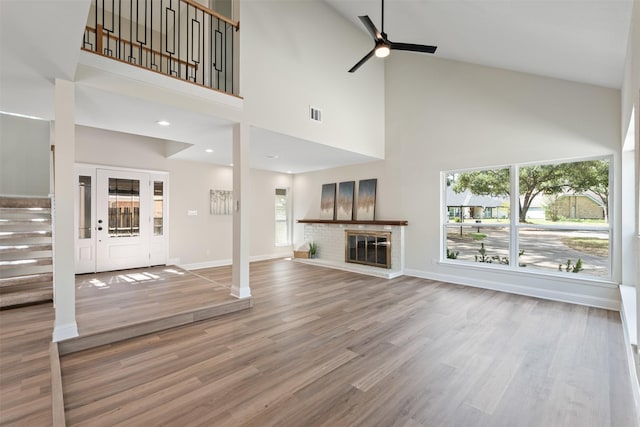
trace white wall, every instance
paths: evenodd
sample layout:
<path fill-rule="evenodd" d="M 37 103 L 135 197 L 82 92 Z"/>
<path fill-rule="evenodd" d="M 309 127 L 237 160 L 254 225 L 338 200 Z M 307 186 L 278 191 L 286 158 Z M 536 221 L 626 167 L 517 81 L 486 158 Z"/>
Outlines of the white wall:
<path fill-rule="evenodd" d="M 168 159 L 164 157 L 166 143 L 162 140 L 78 126 L 76 130 L 76 162 L 141 169 L 166 171 L 170 172 L 169 195 L 169 214 L 170 221 L 169 258 L 181 265 L 191 267 L 230 264 L 232 256 L 232 215 L 210 215 L 209 194 L 210 189 L 232 190 L 232 168 L 210 164 Z M 291 247 L 276 247 L 274 232 L 274 191 L 276 187 L 292 187 L 291 175 L 251 170 L 250 256 L 256 259 L 291 255 Z M 187 216 L 187 210 L 197 210 L 198 216 Z"/>
<path fill-rule="evenodd" d="M 0 114 L 0 195 L 47 196 L 50 192 L 50 125 L 49 121 L 31 119 Z"/>
<path fill-rule="evenodd" d="M 640 113 L 638 113 L 640 102 L 638 91 L 640 90 L 640 0 L 634 0 L 629 38 L 627 48 L 624 78 L 622 88 L 622 116 L 621 127 L 623 134 L 627 130 L 632 108 L 635 104 L 636 110 L 636 120 L 639 120 Z M 636 125 L 636 142 L 638 134 L 640 130 Z"/>
<path fill-rule="evenodd" d="M 251 125 L 300 138 L 380 158 L 384 157 L 384 75 L 383 62 L 371 60 L 354 74 L 346 72 L 373 47 L 370 36 L 350 23 L 322 1 L 308 1 L 245 0 L 240 3 L 241 21 L 240 41 L 241 69 L 241 95 L 245 97 L 245 118 Z M 319 125 L 308 118 L 310 104 L 323 110 L 323 124 Z"/>
<path fill-rule="evenodd" d="M 445 170 L 602 155 L 614 155 L 614 165 L 619 165 L 620 117 L 620 91 L 446 60 L 415 54 L 395 53 L 386 61 L 386 161 L 366 165 L 295 176 L 296 218 L 318 216 L 321 184 L 350 179 L 378 178 L 377 217 L 381 219 L 405 219 L 410 222 L 406 230 L 406 271 L 427 277 L 484 286 L 501 285 L 516 285 L 540 290 L 546 297 L 563 298 L 558 292 L 579 294 L 582 302 L 606 305 L 617 299 L 615 287 L 586 285 L 567 280 L 547 279 L 514 273 L 481 271 L 439 264 L 440 248 L 440 172 Z M 614 268 L 614 277 L 620 277 L 619 258 Z M 619 196 L 613 207 L 619 207 Z M 517 288 L 522 294 L 528 290 Z M 613 242 L 620 240 L 614 235 Z"/>
<path fill-rule="evenodd" d="M 627 171 L 627 176 L 634 175 L 633 184 L 635 199 L 633 209 L 634 215 L 633 220 L 633 234 L 640 236 L 640 92 L 640 0 L 634 0 L 633 5 L 632 17 L 627 52 L 623 85 L 621 90 L 622 98 L 622 114 L 621 127 L 623 134 L 628 130 L 632 111 L 635 107 L 635 126 L 633 162 L 625 152 L 628 164 L 635 162 L 633 172 Z M 640 237 L 634 238 L 627 234 L 625 240 L 631 239 L 635 241 L 624 244 L 627 252 L 623 251 L 627 265 L 625 271 L 624 284 L 638 287 L 640 283 Z M 624 313 L 626 317 L 626 322 L 631 322 L 635 316 L 635 324 L 636 336 L 630 338 L 630 342 L 637 342 L 640 337 L 640 318 L 637 314 L 640 303 L 640 292 L 636 292 L 635 310 L 628 310 Z M 634 326 L 627 325 L 630 334 Z M 631 220 L 627 216 L 625 224 Z M 625 213 L 632 211 L 625 209 Z M 634 268 L 628 268 L 629 264 Z"/>

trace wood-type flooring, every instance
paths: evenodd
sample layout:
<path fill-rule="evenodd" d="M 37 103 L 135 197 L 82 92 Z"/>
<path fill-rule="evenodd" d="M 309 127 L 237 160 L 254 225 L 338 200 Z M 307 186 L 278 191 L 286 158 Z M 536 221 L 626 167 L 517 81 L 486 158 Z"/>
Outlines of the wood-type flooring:
<path fill-rule="evenodd" d="M 52 403 L 49 349 L 53 330 L 54 311 L 51 302 L 37 305 L 0 310 L 0 426 L 49 426 L 52 422 Z"/>
<path fill-rule="evenodd" d="M 160 266 L 156 267 L 81 275 L 76 276 L 76 319 L 80 336 L 111 330 L 153 319 L 160 319 L 173 314 L 193 311 L 199 309 L 237 301 L 230 293 L 230 285 L 224 286 L 219 283 L 204 278 L 195 273 L 173 266 Z"/>
<path fill-rule="evenodd" d="M 599 426 L 637 426 L 619 316 L 616 312 L 409 277 L 389 280 L 281 260 L 251 264 L 251 284 L 254 306 L 248 310 L 64 356 L 61 361 L 67 424 L 91 426 L 411 426 Z M 196 272 L 223 285 L 230 283 L 231 268 L 225 267 Z"/>

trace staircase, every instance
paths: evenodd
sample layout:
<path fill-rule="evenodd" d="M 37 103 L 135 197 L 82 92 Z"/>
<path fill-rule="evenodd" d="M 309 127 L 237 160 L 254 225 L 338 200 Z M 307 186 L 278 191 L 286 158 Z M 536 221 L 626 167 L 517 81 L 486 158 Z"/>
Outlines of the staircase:
<path fill-rule="evenodd" d="M 47 198 L 23 197 L 0 197 L 0 308 L 50 301 L 53 297 L 51 200 Z"/>

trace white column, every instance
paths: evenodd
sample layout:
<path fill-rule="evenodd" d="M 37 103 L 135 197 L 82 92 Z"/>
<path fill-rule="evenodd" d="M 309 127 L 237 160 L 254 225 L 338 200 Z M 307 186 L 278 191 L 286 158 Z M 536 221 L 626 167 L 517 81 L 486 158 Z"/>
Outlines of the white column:
<path fill-rule="evenodd" d="M 55 79 L 55 114 L 54 137 L 55 150 L 54 165 L 54 250 L 53 255 L 55 321 L 53 335 L 53 342 L 77 336 L 78 334 L 75 316 L 74 238 L 74 191 L 76 187 L 74 180 L 75 142 L 75 90 L 74 83 L 65 80 Z"/>
<path fill-rule="evenodd" d="M 233 223 L 233 254 L 231 295 L 238 298 L 245 298 L 251 296 L 249 281 L 249 211 L 250 207 L 249 188 L 249 160 L 250 128 L 246 123 L 234 124 L 233 131 L 233 196 L 234 200 Z"/>

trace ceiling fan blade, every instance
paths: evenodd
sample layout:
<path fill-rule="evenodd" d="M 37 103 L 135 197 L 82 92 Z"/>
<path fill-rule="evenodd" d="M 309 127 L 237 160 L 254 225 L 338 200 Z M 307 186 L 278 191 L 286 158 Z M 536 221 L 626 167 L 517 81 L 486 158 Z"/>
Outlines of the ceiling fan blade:
<path fill-rule="evenodd" d="M 354 72 L 368 60 L 373 56 L 375 52 L 375 48 L 374 48 L 349 70 L 350 74 Z"/>
<path fill-rule="evenodd" d="M 417 44 L 404 43 L 400 43 L 392 42 L 390 48 L 394 50 L 399 50 L 416 52 L 429 53 L 434 54 L 438 46 L 421 45 Z"/>
<path fill-rule="evenodd" d="M 381 32 L 377 29 L 371 20 L 367 15 L 363 16 L 359 16 L 359 18 L 363 24 L 367 29 L 371 35 L 374 39 L 374 40 L 378 40 L 382 38 Z"/>

